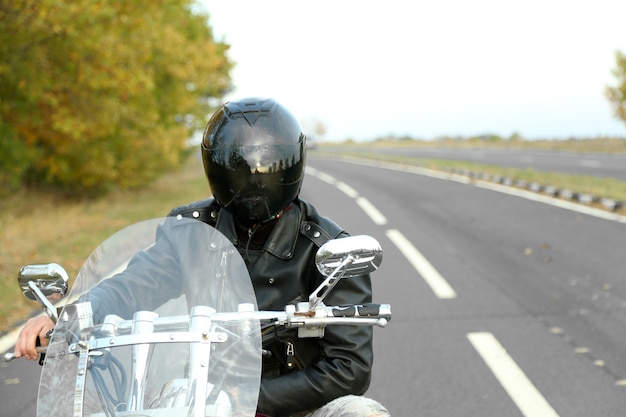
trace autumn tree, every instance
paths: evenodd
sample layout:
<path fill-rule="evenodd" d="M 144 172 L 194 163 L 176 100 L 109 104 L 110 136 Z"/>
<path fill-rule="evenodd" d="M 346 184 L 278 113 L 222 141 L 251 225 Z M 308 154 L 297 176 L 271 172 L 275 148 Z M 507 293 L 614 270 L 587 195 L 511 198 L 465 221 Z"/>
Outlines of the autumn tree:
<path fill-rule="evenodd" d="M 209 110 L 209 98 L 221 98 L 231 87 L 230 72 L 232 65 L 227 56 L 228 45 L 213 38 L 207 15 L 198 12 L 191 0 L 136 0 L 130 1 L 90 0 L 0 0 L 0 184 L 7 186 L 44 186 L 78 195 L 102 193 L 113 186 L 136 187 L 154 178 L 165 170 L 180 165 L 190 130 L 201 127 Z"/>
<path fill-rule="evenodd" d="M 303 121 L 303 127 L 309 136 L 320 138 L 326 135 L 327 131 L 326 125 L 320 120 L 316 118 L 312 118 Z"/>
<path fill-rule="evenodd" d="M 613 75 L 617 78 L 617 84 L 611 87 L 607 87 L 606 94 L 614 109 L 616 116 L 625 122 L 626 122 L 626 55 L 618 50 L 616 53 L 616 66 L 613 71 Z"/>

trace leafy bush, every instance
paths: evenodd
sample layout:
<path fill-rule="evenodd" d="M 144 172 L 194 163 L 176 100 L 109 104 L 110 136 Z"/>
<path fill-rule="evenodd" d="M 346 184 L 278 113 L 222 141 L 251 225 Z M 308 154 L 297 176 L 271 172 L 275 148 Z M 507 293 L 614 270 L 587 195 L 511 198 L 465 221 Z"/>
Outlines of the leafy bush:
<path fill-rule="evenodd" d="M 17 0 L 3 3 L 0 9 L 0 125 L 2 136 L 0 159 L 0 178 L 5 189 L 21 186 L 53 188 L 74 195 L 102 194 L 112 187 L 133 188 L 155 178 L 163 171 L 180 165 L 188 138 L 193 130 L 201 128 L 210 109 L 208 98 L 221 98 L 231 88 L 230 71 L 232 64 L 226 56 L 228 45 L 214 40 L 207 16 L 195 10 L 190 0 L 113 2 L 105 0 Z"/>

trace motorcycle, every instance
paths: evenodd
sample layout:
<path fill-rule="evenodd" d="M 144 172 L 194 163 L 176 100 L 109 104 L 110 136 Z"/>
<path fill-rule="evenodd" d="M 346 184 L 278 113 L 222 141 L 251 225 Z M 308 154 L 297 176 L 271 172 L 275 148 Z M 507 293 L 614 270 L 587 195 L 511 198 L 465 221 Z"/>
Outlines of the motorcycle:
<path fill-rule="evenodd" d="M 381 263 L 382 251 L 378 242 L 370 236 L 361 235 L 326 241 L 315 254 L 316 266 L 325 279 L 310 295 L 308 301 L 286 306 L 283 311 L 259 311 L 250 277 L 243 259 L 232 243 L 217 230 L 197 220 L 178 217 L 169 217 L 144 221 L 123 229 L 106 240 L 89 256 L 68 293 L 68 275 L 59 264 L 27 265 L 20 270 L 18 280 L 25 296 L 38 301 L 56 325 L 46 348 L 38 348 L 45 355 L 38 394 L 37 413 L 38 417 L 156 417 L 167 416 L 204 417 L 255 417 L 259 392 L 263 356 L 271 355 L 266 346 L 279 331 L 293 328 L 299 338 L 323 337 L 325 327 L 331 325 L 385 326 L 391 317 L 391 306 L 384 304 L 326 306 L 323 301 L 338 282 L 375 271 Z M 142 309 L 127 300 L 128 291 L 141 301 Z M 4 360 L 11 361 L 15 355 L 7 353 Z M 167 280 L 154 280 L 163 275 Z"/>

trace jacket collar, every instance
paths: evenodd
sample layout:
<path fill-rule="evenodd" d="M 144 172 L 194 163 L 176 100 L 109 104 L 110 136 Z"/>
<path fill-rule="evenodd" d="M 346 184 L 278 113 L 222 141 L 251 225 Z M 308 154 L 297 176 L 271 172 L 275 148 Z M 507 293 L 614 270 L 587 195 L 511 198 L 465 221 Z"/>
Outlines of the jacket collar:
<path fill-rule="evenodd" d="M 297 203 L 295 202 L 284 211 L 268 237 L 265 243 L 263 250 L 281 259 L 291 259 L 294 254 L 300 227 L 300 217 L 301 211 Z M 237 235 L 235 230 L 234 217 L 226 210 L 219 210 L 215 228 L 223 234 L 237 247 L 245 244 L 238 241 Z"/>

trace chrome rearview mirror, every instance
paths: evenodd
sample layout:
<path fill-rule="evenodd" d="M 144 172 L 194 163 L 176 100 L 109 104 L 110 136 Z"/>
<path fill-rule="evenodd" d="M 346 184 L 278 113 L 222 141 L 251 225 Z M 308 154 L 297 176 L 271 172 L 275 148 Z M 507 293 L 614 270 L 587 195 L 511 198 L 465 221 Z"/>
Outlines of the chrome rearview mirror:
<path fill-rule="evenodd" d="M 327 277 L 309 297 L 309 312 L 314 310 L 341 278 L 347 278 L 365 275 L 378 269 L 382 261 L 382 250 L 378 241 L 370 236 L 362 235 L 348 237 L 330 240 L 323 244 L 316 253 L 315 262 L 320 273 Z"/>
<path fill-rule="evenodd" d="M 67 293 L 69 277 L 66 271 L 59 265 L 54 262 L 49 264 L 39 264 L 22 266 L 18 274 L 18 282 L 25 296 L 29 299 L 38 301 L 49 316 L 56 322 L 56 310 L 51 303 L 59 300 Z"/>
<path fill-rule="evenodd" d="M 68 287 L 68 274 L 60 265 L 53 263 L 48 264 L 32 265 L 23 266 L 20 270 L 18 276 L 18 282 L 25 296 L 33 301 L 37 299 L 29 282 L 33 282 L 46 298 L 54 300 L 58 300 L 66 294 Z"/>
<path fill-rule="evenodd" d="M 328 276 L 341 265 L 343 269 L 341 277 L 352 277 L 367 274 L 377 270 L 382 261 L 382 250 L 378 241 L 371 236 L 363 235 L 357 235 L 328 241 L 319 248 L 316 255 L 315 260 L 317 268 L 324 276 Z M 349 258 L 349 262 L 344 261 Z"/>

